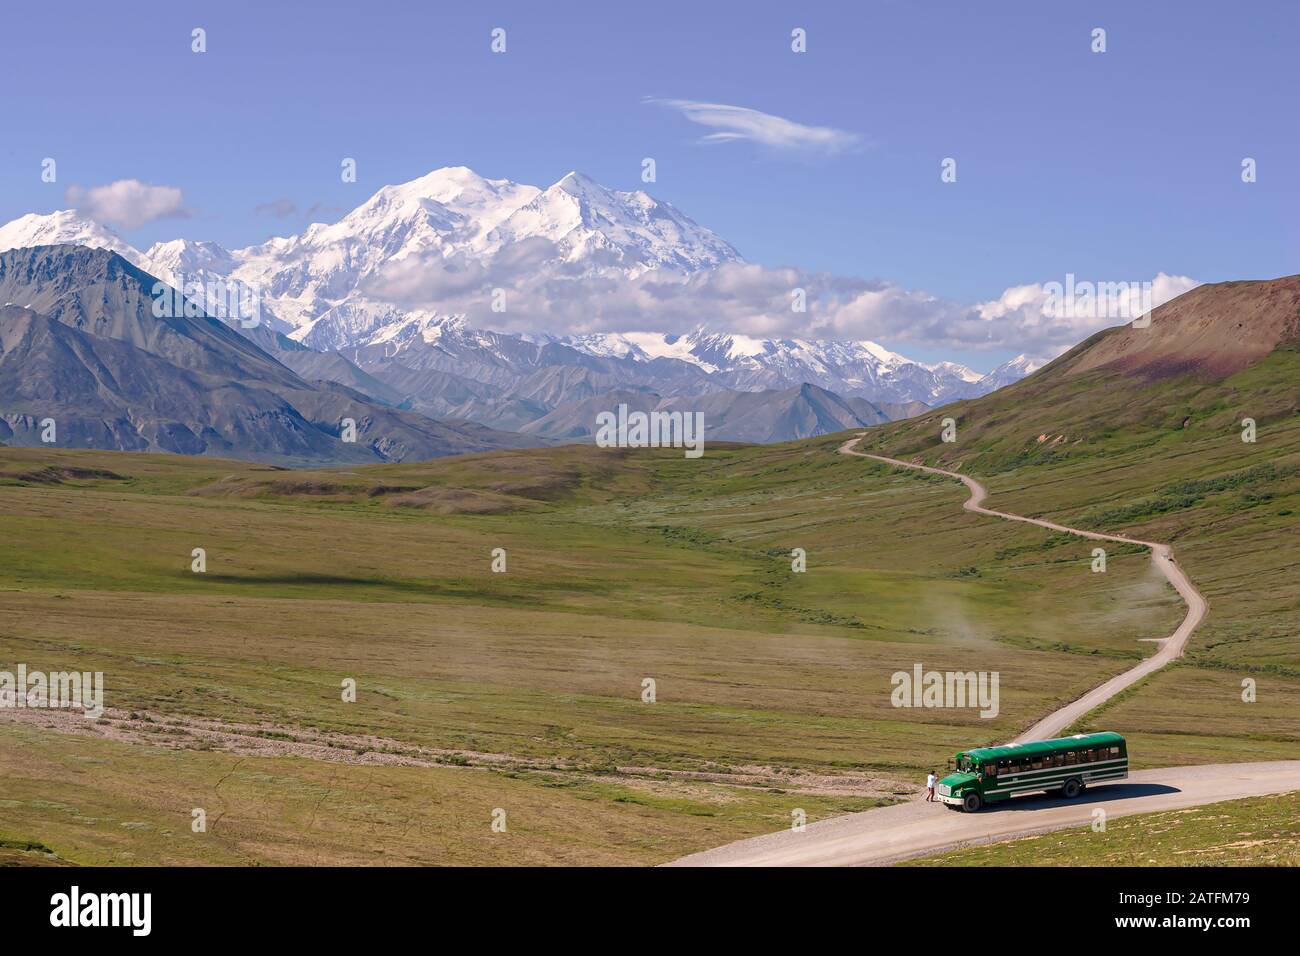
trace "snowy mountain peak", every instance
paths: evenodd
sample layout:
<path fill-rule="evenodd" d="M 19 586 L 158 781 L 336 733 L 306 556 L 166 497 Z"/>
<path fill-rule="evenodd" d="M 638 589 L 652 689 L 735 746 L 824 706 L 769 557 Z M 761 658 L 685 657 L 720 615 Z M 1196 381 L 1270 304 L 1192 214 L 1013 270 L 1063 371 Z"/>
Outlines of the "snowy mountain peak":
<path fill-rule="evenodd" d="M 419 314 L 402 323 L 395 323 L 380 330 L 367 340 L 367 344 L 391 344 L 403 347 L 417 340 L 428 345 L 434 345 L 448 337 L 468 334 L 472 337 L 478 333 L 471 328 L 462 316 L 449 316 L 425 314 Z"/>
<path fill-rule="evenodd" d="M 604 207 L 630 206 L 642 209 L 661 205 L 644 191 L 619 191 L 607 188 L 585 174 L 577 171 L 571 171 L 550 187 L 550 190 L 562 191 L 579 200 L 584 200 L 603 211 Z"/>
<path fill-rule="evenodd" d="M 983 391 L 988 392 L 1001 388 L 1028 376 L 1041 367 L 1042 363 L 1021 354 L 997 367 L 979 380 L 979 385 Z"/>
<path fill-rule="evenodd" d="M 924 366 L 932 371 L 949 373 L 958 377 L 963 381 L 971 383 L 978 382 L 983 376 L 979 373 L 962 364 L 949 361 L 944 361 Z"/>
<path fill-rule="evenodd" d="M 687 273 L 743 260 L 733 247 L 665 202 L 658 201 L 643 192 L 622 192 L 609 189 L 577 171 L 571 172 L 524 204 L 487 237 L 487 246 L 492 249 L 530 239 L 545 239 L 555 247 L 558 261 L 568 264 L 586 264 L 593 272 L 611 268 L 632 277 L 657 267 Z"/>
<path fill-rule="evenodd" d="M 431 201 L 458 215 L 474 221 L 476 236 L 484 232 L 538 194 L 538 188 L 502 179 L 486 179 L 465 166 L 439 168 L 406 183 L 382 188 L 362 209 L 373 203 L 410 207 L 417 206 L 428 211 L 427 201 Z"/>
<path fill-rule="evenodd" d="M 238 263 L 231 252 L 216 242 L 178 239 L 154 244 L 144 255 L 150 273 L 169 282 L 174 282 L 178 274 L 196 278 L 205 274 L 224 276 L 230 273 Z"/>
<path fill-rule="evenodd" d="M 74 210 L 62 210 L 47 214 L 27 214 L 0 227 L 0 251 L 44 245 L 76 244 L 92 248 L 110 249 L 139 266 L 144 258 L 141 253 L 110 229 L 93 220 L 82 216 Z"/>
<path fill-rule="evenodd" d="M 608 192 L 605 188 L 583 173 L 576 171 L 570 171 L 554 184 L 554 188 L 561 189 L 574 195 L 581 196 L 584 192 L 594 191 L 603 193 Z"/>

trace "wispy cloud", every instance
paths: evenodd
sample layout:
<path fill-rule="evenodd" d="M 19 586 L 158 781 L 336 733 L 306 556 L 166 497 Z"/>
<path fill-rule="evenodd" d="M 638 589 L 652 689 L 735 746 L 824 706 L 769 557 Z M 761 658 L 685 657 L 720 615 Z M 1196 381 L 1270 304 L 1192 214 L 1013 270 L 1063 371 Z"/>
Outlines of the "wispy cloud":
<path fill-rule="evenodd" d="M 317 222 L 327 217 L 331 219 L 335 218 L 344 211 L 343 207 L 332 205 L 317 201 L 303 214 L 312 222 Z"/>
<path fill-rule="evenodd" d="M 256 214 L 267 214 L 277 218 L 286 218 L 296 215 L 298 211 L 297 204 L 286 197 L 268 202 L 259 204 L 255 208 Z"/>
<path fill-rule="evenodd" d="M 786 152 L 816 153 L 832 155 L 852 150 L 862 145 L 862 138 L 856 134 L 829 127 L 811 126 L 745 107 L 687 100 L 646 97 L 644 102 L 676 110 L 690 121 L 717 130 L 702 137 L 702 142 L 713 143 L 746 140 L 760 144 L 771 149 Z"/>
<path fill-rule="evenodd" d="M 150 185 L 134 179 L 127 179 L 87 189 L 77 185 L 70 186 L 66 192 L 66 200 L 77 208 L 80 213 L 97 221 L 129 230 L 137 228 L 152 220 L 166 218 L 189 218 L 193 212 L 182 207 L 183 193 L 178 187 Z"/>

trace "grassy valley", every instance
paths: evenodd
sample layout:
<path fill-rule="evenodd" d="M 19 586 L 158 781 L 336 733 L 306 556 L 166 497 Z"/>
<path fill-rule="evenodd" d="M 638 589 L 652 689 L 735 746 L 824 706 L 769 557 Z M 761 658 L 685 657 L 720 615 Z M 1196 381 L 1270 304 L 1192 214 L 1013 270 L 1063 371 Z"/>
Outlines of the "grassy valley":
<path fill-rule="evenodd" d="M 1182 618 L 1183 606 L 1138 546 L 1109 545 L 1106 573 L 1091 572 L 1093 542 L 964 512 L 958 482 L 836 454 L 845 433 L 770 446 L 713 445 L 696 461 L 670 450 L 613 451 L 581 446 L 475 454 L 425 462 L 298 470 L 208 458 L 37 448 L 0 448 L 0 668 L 103 671 L 108 709 L 100 720 L 36 711 L 0 713 L 0 851 L 16 862 L 653 863 L 788 824 L 796 810 L 815 820 L 911 796 L 926 771 L 961 747 L 1001 742 L 1139 659 Z M 1287 342 L 1237 368 L 1088 365 L 1114 342 L 1104 333 L 1027 380 L 980 399 L 867 430 L 861 448 L 977 474 L 990 487 L 992 507 L 1170 543 L 1211 605 L 1183 660 L 1122 694 L 1079 724 L 1128 734 L 1135 767 L 1290 758 L 1300 753 L 1300 549 L 1295 516 L 1300 507 L 1300 354 Z M 924 669 L 1000 673 L 999 713 L 982 719 L 976 709 L 904 709 L 891 706 L 892 673 Z M 957 441 L 939 440 L 945 417 L 957 420 Z M 195 807 L 207 813 L 207 832 L 190 831 Z M 1255 420 L 1256 442 L 1241 441 L 1243 418 Z M 193 549 L 205 550 L 206 572 L 191 571 Z M 806 552 L 807 571 L 792 570 L 793 550 Z"/>
<path fill-rule="evenodd" d="M 581 812 L 611 828 L 654 812 L 663 831 L 642 841 L 605 841 L 602 859 L 645 863 L 785 824 L 796 807 L 814 819 L 910 795 L 919 773 L 959 746 L 1003 738 L 1141 655 L 1140 637 L 1173 625 L 1179 606 L 1138 554 L 1115 556 L 1128 575 L 1090 575 L 1086 548 L 962 514 L 960 488 L 836 455 L 834 438 L 778 446 L 714 448 L 698 462 L 665 452 L 619 453 L 579 447 L 475 456 L 418 464 L 300 472 L 225 461 L 82 451 L 0 450 L 0 500 L 4 500 L 0 655 L 34 669 L 103 670 L 108 722 L 57 735 L 26 722 L 0 721 L 9 784 L 0 836 L 39 842 L 71 861 L 112 861 L 122 823 L 185 831 L 192 808 L 248 787 L 192 852 L 207 859 L 267 859 L 291 850 L 247 847 L 240 832 L 268 814 L 292 819 L 296 802 L 360 800 L 374 775 L 394 775 L 394 792 L 466 823 L 466 839 L 416 838 L 411 861 L 495 859 L 490 810 L 518 806 L 519 827 L 557 792 L 581 801 Z M 1001 671 L 1001 713 L 985 721 L 975 711 L 899 710 L 890 705 L 890 675 L 920 662 L 927 668 Z M 343 827 L 338 859 L 386 851 L 409 817 L 377 813 L 375 835 Z M 64 809 L 40 796 L 72 768 L 57 761 L 86 763 Z M 806 548 L 808 572 L 792 573 L 790 550 Z M 357 703 L 341 702 L 340 681 L 357 680 Z M 190 572 L 194 547 L 206 549 L 207 573 Z M 492 549 L 506 549 L 507 572 L 491 572 Z M 656 702 L 641 702 L 644 678 L 656 681 Z M 291 800 L 280 777 L 305 778 Z M 135 861 L 157 860 L 127 838 Z"/>

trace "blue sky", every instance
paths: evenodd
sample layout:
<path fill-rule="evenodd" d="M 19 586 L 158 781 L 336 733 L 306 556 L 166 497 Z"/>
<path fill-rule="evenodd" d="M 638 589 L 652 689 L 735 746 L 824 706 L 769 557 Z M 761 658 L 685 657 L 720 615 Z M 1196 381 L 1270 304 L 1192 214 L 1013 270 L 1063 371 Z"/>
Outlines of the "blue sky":
<path fill-rule="evenodd" d="M 64 190 L 128 178 L 180 188 L 192 218 L 158 220 L 123 234 L 137 247 L 182 235 L 238 247 L 302 228 L 305 217 L 276 218 L 257 206 L 288 198 L 300 208 L 350 210 L 377 188 L 446 165 L 467 165 L 484 175 L 546 185 L 575 168 L 614 188 L 639 188 L 642 157 L 655 157 L 659 180 L 646 188 L 729 240 L 751 261 L 893 281 L 967 303 L 995 298 L 1009 286 L 1078 274 L 1146 280 L 1161 271 L 1208 281 L 1295 273 L 1300 245 L 1300 137 L 1295 119 L 1300 5 L 1293 2 L 969 2 L 546 4 L 322 2 L 305 5 L 222 3 L 22 4 L 7 8 L 0 50 L 10 81 L 0 159 L 0 221 L 65 207 Z M 860 137 L 861 148 L 838 151 L 781 150 L 744 140 L 701 143 L 708 130 L 647 96 L 734 105 Z M 340 183 L 338 162 L 346 155 L 358 159 L 358 183 Z M 40 161 L 58 159 L 58 184 L 40 182 Z M 208 53 L 190 52 L 190 29 L 207 29 Z M 808 53 L 790 52 L 791 28 L 807 29 Z M 957 158 L 958 182 L 940 183 L 942 158 Z M 507 29 L 507 54 L 490 53 L 489 32 Z M 1241 183 L 1242 157 L 1258 160 L 1258 182 Z M 1108 31 L 1104 55 L 1089 50 L 1093 27 Z"/>

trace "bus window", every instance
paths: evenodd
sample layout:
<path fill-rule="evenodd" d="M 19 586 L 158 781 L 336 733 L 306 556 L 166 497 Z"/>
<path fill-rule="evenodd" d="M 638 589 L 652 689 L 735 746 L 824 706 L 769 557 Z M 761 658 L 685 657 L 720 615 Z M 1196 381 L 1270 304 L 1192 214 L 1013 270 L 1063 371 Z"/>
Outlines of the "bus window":
<path fill-rule="evenodd" d="M 1072 766 L 1076 764 L 1078 757 L 1076 752 L 1070 751 L 1065 754 L 1065 765 Z"/>
<path fill-rule="evenodd" d="M 1118 746 L 1112 746 L 1110 749 L 1110 758 L 1114 759 L 1119 757 L 1119 750 Z"/>
<path fill-rule="evenodd" d="M 991 762 L 984 765 L 984 773 L 990 777 L 996 777 L 998 774 L 998 764 Z"/>

